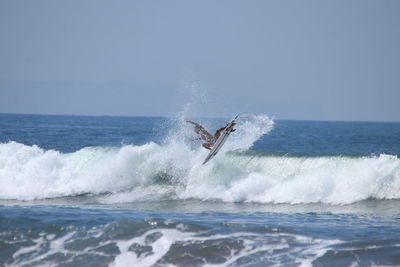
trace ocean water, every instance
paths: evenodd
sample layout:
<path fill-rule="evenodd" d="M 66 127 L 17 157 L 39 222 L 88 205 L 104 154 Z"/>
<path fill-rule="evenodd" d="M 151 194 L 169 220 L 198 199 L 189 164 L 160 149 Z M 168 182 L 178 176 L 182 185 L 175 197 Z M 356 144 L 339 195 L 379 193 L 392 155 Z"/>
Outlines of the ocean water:
<path fill-rule="evenodd" d="M 238 121 L 237 128 L 218 155 L 206 165 L 200 165 L 207 154 L 199 142 L 190 140 L 195 136 L 192 127 L 183 123 L 181 118 L 53 116 L 0 114 L 0 266 L 400 266 L 400 123 L 288 121 L 274 121 L 265 115 L 243 115 Z M 201 118 L 197 120 L 212 131 L 223 125 L 230 119 L 213 119 Z"/>

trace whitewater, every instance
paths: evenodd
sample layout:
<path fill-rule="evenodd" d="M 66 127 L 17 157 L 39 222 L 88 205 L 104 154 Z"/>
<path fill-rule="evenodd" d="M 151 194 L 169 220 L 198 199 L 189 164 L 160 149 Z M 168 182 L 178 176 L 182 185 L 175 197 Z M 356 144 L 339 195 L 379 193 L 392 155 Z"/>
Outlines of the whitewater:
<path fill-rule="evenodd" d="M 400 230 L 400 127 L 398 123 L 311 122 L 275 121 L 263 114 L 243 116 L 220 153 L 206 165 L 201 164 L 208 153 L 199 142 L 191 141 L 195 135 L 192 127 L 178 118 L 47 116 L 0 114 L 0 241 L 0 265 L 11 266 L 201 266 L 324 266 L 328 265 L 355 266 L 377 265 L 396 266 L 400 264 L 400 238 L 396 235 Z M 199 118 L 198 121 L 211 131 L 230 120 Z"/>
<path fill-rule="evenodd" d="M 71 196 L 86 194 L 102 194 L 111 193 L 116 195 L 103 200 L 109 202 L 125 202 L 167 198 L 180 199 L 220 200 L 230 202 L 285 203 L 310 203 L 347 204 L 369 199 L 400 199 L 400 161 L 396 155 L 386 155 L 355 157 L 344 156 L 298 157 L 284 155 L 276 156 L 265 153 L 245 153 L 260 137 L 272 130 L 274 124 L 267 116 L 258 116 L 237 125 L 237 134 L 233 135 L 217 158 L 204 166 L 200 164 L 208 152 L 200 147 L 192 149 L 188 143 L 177 141 L 176 132 L 168 143 L 158 144 L 151 142 L 139 146 L 127 145 L 120 147 L 86 147 L 71 153 L 63 153 L 56 150 L 45 150 L 35 145 L 29 146 L 14 141 L 0 144 L 0 199 L 29 200 Z M 234 151 L 229 154 L 224 151 Z"/>

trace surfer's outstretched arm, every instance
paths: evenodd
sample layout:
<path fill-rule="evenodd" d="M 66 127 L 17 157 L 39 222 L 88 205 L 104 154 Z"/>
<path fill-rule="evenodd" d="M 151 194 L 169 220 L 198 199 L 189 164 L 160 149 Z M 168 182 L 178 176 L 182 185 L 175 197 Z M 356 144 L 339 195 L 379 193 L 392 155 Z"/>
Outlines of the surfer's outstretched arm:
<path fill-rule="evenodd" d="M 184 122 L 187 122 L 192 124 L 198 127 L 204 128 L 201 126 L 201 125 L 193 121 L 189 120 L 184 120 Z"/>
<path fill-rule="evenodd" d="M 211 137 L 212 139 L 212 136 L 204 127 L 197 123 L 193 121 L 187 120 L 184 121 L 192 124 L 195 125 L 195 132 L 201 136 L 201 140 L 206 140 L 210 138 Z"/>
<path fill-rule="evenodd" d="M 223 126 L 225 127 L 222 127 L 217 130 L 216 129 L 216 133 L 219 133 L 227 128 L 227 126 Z"/>

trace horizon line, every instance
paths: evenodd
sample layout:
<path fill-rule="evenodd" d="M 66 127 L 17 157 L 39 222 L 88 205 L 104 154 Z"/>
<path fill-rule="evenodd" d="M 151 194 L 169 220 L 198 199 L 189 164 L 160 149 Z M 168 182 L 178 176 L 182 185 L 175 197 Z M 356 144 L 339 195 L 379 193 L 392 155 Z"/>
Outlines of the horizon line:
<path fill-rule="evenodd" d="M 153 118 L 175 118 L 179 116 L 152 115 L 111 115 L 89 114 L 73 114 L 53 113 L 49 114 L 41 113 L 26 113 L 4 112 L 0 112 L 0 115 L 10 115 L 33 116 L 56 116 L 87 117 L 122 117 L 126 118 L 130 117 L 133 118 L 137 117 L 146 118 L 144 117 Z M 293 121 L 324 122 L 339 122 L 352 123 L 350 122 L 357 123 L 400 123 L 400 121 L 385 121 L 363 120 L 332 120 L 310 119 L 279 119 L 274 116 L 270 116 L 264 113 L 260 113 L 268 116 L 271 120 L 276 121 Z M 194 117 L 194 118 L 217 119 L 226 119 L 229 117 L 205 116 Z"/>

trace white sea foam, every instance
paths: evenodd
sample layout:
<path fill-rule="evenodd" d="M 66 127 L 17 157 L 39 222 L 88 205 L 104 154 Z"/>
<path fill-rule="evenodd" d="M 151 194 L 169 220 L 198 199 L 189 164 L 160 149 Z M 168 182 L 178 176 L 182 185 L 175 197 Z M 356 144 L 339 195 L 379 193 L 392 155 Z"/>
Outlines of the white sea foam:
<path fill-rule="evenodd" d="M 29 245 L 21 247 L 13 254 L 12 259 L 6 266 L 34 265 L 52 265 L 57 264 L 55 255 L 65 255 L 61 260 L 67 264 L 76 264 L 76 261 L 99 257 L 104 259 L 109 257 L 114 258 L 103 248 L 117 246 L 118 253 L 109 265 L 118 267 L 131 266 L 152 266 L 158 263 L 170 266 L 180 265 L 189 259 L 194 260 L 203 260 L 201 266 L 227 266 L 243 260 L 249 264 L 264 262 L 272 266 L 280 266 L 290 258 L 293 263 L 301 264 L 301 266 L 312 266 L 312 261 L 320 257 L 334 245 L 343 244 L 341 240 L 327 240 L 317 239 L 306 236 L 280 232 L 263 233 L 247 232 L 222 233 L 209 235 L 207 231 L 201 232 L 182 231 L 178 225 L 174 228 L 157 227 L 157 223 L 149 221 L 155 228 L 145 231 L 142 235 L 121 239 L 113 237 L 114 227 L 102 227 L 90 229 L 90 233 L 86 236 L 84 229 L 74 229 L 66 234 L 56 238 L 52 235 L 42 233 L 40 237 L 32 240 Z M 215 252 L 205 253 L 209 246 L 215 246 L 219 259 L 215 262 Z M 74 246 L 81 246 L 85 245 L 84 249 L 76 250 Z M 186 255 L 181 254 L 182 249 L 186 250 Z"/>
<path fill-rule="evenodd" d="M 224 162 L 208 172 L 214 173 L 212 178 L 206 173 L 198 172 L 188 185 L 186 189 L 182 194 L 183 197 L 194 197 L 202 199 L 212 199 L 216 196 L 225 201 L 241 201 L 267 203 L 312 203 L 319 202 L 337 204 L 347 204 L 371 198 L 384 199 L 395 199 L 400 198 L 400 160 L 395 156 L 382 155 L 375 157 L 362 157 L 358 158 L 338 157 L 303 158 L 283 157 L 258 157 L 251 159 L 245 156 L 234 156 L 223 158 Z"/>
<path fill-rule="evenodd" d="M 224 153 L 229 150 L 242 151 L 248 150 L 263 134 L 269 133 L 274 124 L 267 116 L 254 116 L 237 124 L 237 129 L 217 157 L 205 165 L 200 165 L 208 152 L 197 145 L 196 149 L 184 140 L 185 130 L 180 130 L 163 144 L 150 143 L 140 146 L 127 145 L 119 148 L 87 147 L 73 153 L 64 154 L 53 150 L 44 150 L 36 146 L 29 146 L 14 142 L 0 144 L 0 199 L 11 199 L 28 200 L 87 194 L 113 193 L 101 198 L 102 202 L 112 203 L 156 200 L 162 198 L 171 198 L 180 199 L 195 198 L 203 200 L 217 199 L 230 202 L 238 201 L 264 203 L 316 203 L 347 204 L 371 198 L 382 199 L 400 199 L 400 161 L 397 156 L 385 155 L 365 157 L 293 157 L 258 155 L 251 155 L 240 153 Z"/>
<path fill-rule="evenodd" d="M 134 239 L 123 241 L 119 241 L 116 243 L 121 253 L 116 257 L 114 262 L 112 266 L 124 267 L 125 266 L 152 266 L 166 254 L 169 250 L 172 244 L 177 241 L 184 240 L 191 235 L 174 229 L 158 229 L 156 230 L 152 230 L 148 232 L 141 236 L 133 238 Z M 129 247 L 133 244 L 145 245 L 149 245 L 145 238 L 152 234 L 156 234 L 158 233 L 162 236 L 151 244 L 152 249 L 152 253 L 149 255 L 138 256 L 135 252 L 129 251 Z"/>

